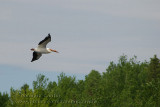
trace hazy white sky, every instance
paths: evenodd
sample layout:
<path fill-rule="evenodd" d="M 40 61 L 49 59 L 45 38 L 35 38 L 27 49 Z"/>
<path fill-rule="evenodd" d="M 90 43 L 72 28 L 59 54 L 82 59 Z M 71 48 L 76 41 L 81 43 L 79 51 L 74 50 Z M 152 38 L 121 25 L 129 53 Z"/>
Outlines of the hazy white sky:
<path fill-rule="evenodd" d="M 123 54 L 127 55 L 131 57 L 135 55 L 139 57 L 137 58 L 142 61 L 147 60 L 155 54 L 159 55 L 160 51 L 159 46 L 160 46 L 160 42 L 158 42 L 160 39 L 160 0 L 33 0 L 0 0 L 0 43 L 1 47 L 0 48 L 1 52 L 0 57 L 0 64 L 3 68 L 0 72 L 1 74 L 5 74 L 6 77 L 10 75 L 5 73 L 10 70 L 3 70 L 6 68 L 21 68 L 25 71 L 29 70 L 34 72 L 38 71 L 51 72 L 62 72 L 74 74 L 88 74 L 90 70 L 95 69 L 101 72 L 104 72 L 110 61 L 115 61 Z M 52 42 L 48 44 L 48 47 L 58 50 L 61 53 L 55 54 L 43 55 L 38 61 L 31 63 L 32 55 L 30 48 L 36 47 L 39 42 L 46 37 L 49 32 L 52 36 Z M 26 76 L 18 74 L 17 77 L 22 76 Z"/>

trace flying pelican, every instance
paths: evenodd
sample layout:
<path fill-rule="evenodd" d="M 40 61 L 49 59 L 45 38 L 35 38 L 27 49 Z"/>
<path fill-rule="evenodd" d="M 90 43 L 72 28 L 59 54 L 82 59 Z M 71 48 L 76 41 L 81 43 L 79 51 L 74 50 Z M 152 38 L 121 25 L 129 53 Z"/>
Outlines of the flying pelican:
<path fill-rule="evenodd" d="M 51 36 L 49 33 L 47 37 L 46 37 L 41 41 L 39 43 L 37 48 L 32 48 L 31 51 L 35 51 L 33 53 L 33 57 L 31 61 L 32 62 L 39 59 L 42 55 L 43 54 L 47 54 L 53 52 L 60 53 L 58 51 L 48 48 L 46 48 L 46 46 L 51 40 Z"/>

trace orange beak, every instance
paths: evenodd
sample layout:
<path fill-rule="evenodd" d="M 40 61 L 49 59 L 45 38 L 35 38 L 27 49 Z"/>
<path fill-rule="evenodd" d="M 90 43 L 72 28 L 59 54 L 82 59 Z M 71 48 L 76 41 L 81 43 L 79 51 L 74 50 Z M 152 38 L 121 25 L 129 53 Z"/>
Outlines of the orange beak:
<path fill-rule="evenodd" d="M 50 49 L 52 52 L 60 53 L 58 51 Z"/>

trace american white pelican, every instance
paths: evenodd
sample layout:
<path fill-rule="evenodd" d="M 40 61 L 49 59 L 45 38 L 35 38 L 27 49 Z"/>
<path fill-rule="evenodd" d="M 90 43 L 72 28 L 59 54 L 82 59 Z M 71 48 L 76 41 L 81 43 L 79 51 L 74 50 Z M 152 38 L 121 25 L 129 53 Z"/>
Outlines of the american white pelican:
<path fill-rule="evenodd" d="M 33 48 L 30 50 L 35 51 L 33 53 L 33 57 L 31 61 L 32 62 L 39 59 L 42 55 L 43 54 L 47 54 L 53 52 L 59 53 L 58 52 L 58 51 L 48 48 L 46 48 L 46 46 L 51 40 L 51 36 L 49 33 L 48 36 L 43 39 L 45 40 L 40 41 L 37 48 Z"/>

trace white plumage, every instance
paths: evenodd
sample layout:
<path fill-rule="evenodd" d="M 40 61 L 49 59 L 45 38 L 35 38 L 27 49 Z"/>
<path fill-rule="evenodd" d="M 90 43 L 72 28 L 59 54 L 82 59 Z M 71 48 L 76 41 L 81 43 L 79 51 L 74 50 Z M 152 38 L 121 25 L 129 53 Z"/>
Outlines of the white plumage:
<path fill-rule="evenodd" d="M 33 53 L 33 57 L 31 61 L 32 62 L 39 59 L 42 55 L 43 54 L 47 54 L 53 52 L 59 53 L 58 52 L 58 51 L 48 48 L 46 48 L 46 46 L 51 40 L 51 36 L 49 33 L 47 37 L 46 37 L 41 41 L 39 43 L 37 48 L 33 48 L 30 50 L 35 51 Z"/>

